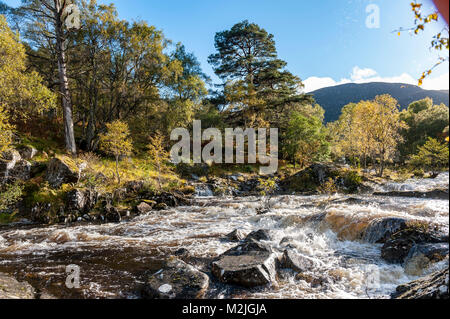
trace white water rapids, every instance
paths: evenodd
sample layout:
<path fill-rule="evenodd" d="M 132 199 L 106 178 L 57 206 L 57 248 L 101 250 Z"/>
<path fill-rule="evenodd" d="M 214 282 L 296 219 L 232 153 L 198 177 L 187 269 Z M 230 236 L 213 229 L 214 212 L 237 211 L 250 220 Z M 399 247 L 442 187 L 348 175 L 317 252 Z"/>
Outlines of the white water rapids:
<path fill-rule="evenodd" d="M 301 253 L 317 260 L 319 266 L 307 275 L 323 279 L 323 284 L 314 286 L 303 280 L 295 280 L 295 273 L 284 269 L 279 275 L 278 286 L 253 289 L 239 289 L 230 293 L 227 285 L 216 285 L 214 297 L 222 298 L 388 298 L 398 285 L 414 280 L 425 274 L 448 267 L 448 260 L 433 265 L 419 274 L 406 274 L 402 265 L 388 264 L 380 258 L 381 244 L 364 243 L 359 239 L 362 232 L 371 220 L 382 217 L 400 217 L 439 224 L 448 232 L 449 220 L 449 202 L 445 200 L 414 198 L 351 196 L 352 200 L 346 201 L 350 196 L 336 196 L 330 198 L 326 196 L 280 196 L 272 198 L 273 210 L 265 215 L 257 215 L 256 210 L 260 205 L 261 199 L 256 197 L 238 198 L 197 198 L 194 205 L 150 213 L 119 224 L 79 224 L 71 226 L 58 225 L 34 228 L 30 226 L 0 228 L 0 272 L 7 272 L 28 281 L 42 290 L 47 290 L 58 297 L 103 298 L 133 298 L 135 285 L 141 282 L 145 271 L 157 271 L 162 259 L 180 248 L 186 248 L 192 256 L 200 258 L 212 258 L 237 245 L 223 240 L 224 236 L 237 228 L 249 232 L 261 229 L 270 229 L 274 238 L 269 243 L 276 251 L 283 252 L 280 242 L 284 237 L 292 237 L 291 243 Z M 441 187 L 448 188 L 448 174 L 443 174 L 435 180 L 411 180 L 401 184 L 387 184 L 384 190 L 425 190 Z M 79 265 L 81 270 L 81 289 L 75 293 L 65 287 L 65 267 L 71 264 Z M 377 276 L 377 285 L 367 288 L 368 269 Z M 317 223 L 307 222 L 308 218 L 325 213 L 326 217 Z"/>

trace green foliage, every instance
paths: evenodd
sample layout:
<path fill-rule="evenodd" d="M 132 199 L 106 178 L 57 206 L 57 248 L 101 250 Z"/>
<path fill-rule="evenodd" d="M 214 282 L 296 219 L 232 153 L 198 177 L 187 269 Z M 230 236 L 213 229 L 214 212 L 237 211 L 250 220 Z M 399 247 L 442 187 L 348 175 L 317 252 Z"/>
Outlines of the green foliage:
<path fill-rule="evenodd" d="M 417 101 L 411 104 L 408 109 L 402 112 L 400 118 L 402 120 L 408 125 L 408 129 L 403 130 L 402 133 L 405 142 L 401 144 L 399 148 L 402 158 L 405 159 L 410 156 L 417 153 L 419 147 L 424 145 L 429 137 L 434 138 L 443 139 L 445 135 L 444 129 L 449 126 L 449 109 L 445 104 L 438 105 L 434 105 L 432 99 L 427 98 L 422 100 Z"/>
<path fill-rule="evenodd" d="M 322 119 L 317 116 L 311 115 L 304 115 L 298 112 L 294 112 L 291 116 L 287 130 L 283 141 L 284 151 L 293 164 L 299 163 L 301 168 L 308 166 L 315 161 L 323 161 L 329 158 L 330 146 L 327 140 L 327 136 L 325 128 L 322 123 Z"/>
<path fill-rule="evenodd" d="M 164 138 L 159 131 L 154 136 L 150 137 L 150 142 L 148 146 L 148 153 L 151 159 L 154 161 L 158 176 L 158 184 L 160 189 L 162 189 L 161 174 L 162 176 L 163 171 L 167 169 L 167 165 L 166 164 L 169 160 L 169 153 L 165 150 L 164 145 Z"/>
<path fill-rule="evenodd" d="M 0 211 L 2 211 L 6 210 L 16 203 L 22 196 L 23 188 L 23 186 L 19 183 L 13 183 L 15 184 L 10 184 L 4 185 L 0 187 L 1 192 L 0 193 Z"/>
<path fill-rule="evenodd" d="M 111 123 L 106 124 L 107 128 L 107 134 L 100 134 L 100 148 L 106 153 L 114 156 L 116 161 L 116 175 L 119 185 L 120 183 L 120 175 L 118 166 L 119 158 L 122 156 L 127 156 L 131 154 L 133 148 L 128 127 L 126 123 L 117 120 Z"/>
<path fill-rule="evenodd" d="M 0 104 L 4 109 L 8 110 L 12 119 L 20 119 L 25 120 L 34 114 L 39 114 L 43 111 L 56 107 L 56 97 L 48 88 L 43 85 L 41 76 L 36 71 L 30 72 L 27 71 L 25 48 L 19 41 L 18 36 L 9 28 L 3 15 L 0 15 Z"/>
<path fill-rule="evenodd" d="M 265 127 L 269 123 L 280 123 L 283 117 L 288 115 L 288 109 L 294 105 L 312 101 L 310 97 L 298 93 L 303 85 L 300 79 L 284 69 L 288 63 L 278 59 L 273 35 L 256 24 L 244 21 L 234 25 L 231 29 L 216 33 L 215 40 L 215 45 L 217 52 L 209 57 L 209 63 L 213 65 L 216 75 L 224 81 L 223 102 L 225 110 L 232 111 L 233 121 L 237 121 L 240 125 Z"/>
<path fill-rule="evenodd" d="M 9 148 L 10 145 L 12 141 L 12 133 L 13 127 L 9 122 L 9 115 L 6 109 L 0 104 L 0 154 Z"/>
<path fill-rule="evenodd" d="M 435 139 L 429 138 L 427 142 L 423 146 L 419 147 L 419 152 L 415 155 L 411 156 L 409 163 L 412 167 L 421 169 L 429 171 L 432 171 L 433 176 L 437 176 L 438 173 L 442 170 L 448 168 L 449 164 L 449 148 L 447 143 L 441 143 Z"/>

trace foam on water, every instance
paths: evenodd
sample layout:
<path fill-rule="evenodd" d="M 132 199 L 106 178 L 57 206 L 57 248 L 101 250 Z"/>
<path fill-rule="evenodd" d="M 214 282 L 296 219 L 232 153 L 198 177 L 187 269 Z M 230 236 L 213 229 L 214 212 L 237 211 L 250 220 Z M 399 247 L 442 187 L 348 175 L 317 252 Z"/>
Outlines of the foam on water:
<path fill-rule="evenodd" d="M 192 206 L 151 213 L 120 224 L 57 226 L 0 230 L 0 270 L 17 271 L 25 262 L 27 271 L 46 279 L 57 274 L 64 275 L 64 264 L 83 262 L 83 269 L 87 269 L 84 297 L 131 297 L 124 292 L 140 280 L 139 275 L 154 262 L 154 256 L 164 257 L 180 248 L 187 248 L 194 257 L 215 257 L 237 244 L 222 240 L 225 235 L 238 228 L 246 232 L 262 229 L 270 229 L 274 237 L 268 243 L 281 255 L 284 249 L 280 242 L 286 237 L 291 237 L 296 251 L 317 261 L 317 267 L 302 278 L 295 279 L 295 272 L 283 269 L 277 287 L 243 291 L 233 297 L 254 298 L 387 298 L 398 285 L 418 278 L 406 274 L 402 266 L 386 264 L 380 257 L 381 245 L 361 242 L 359 238 L 372 219 L 383 217 L 399 217 L 436 223 L 448 231 L 449 201 L 425 199 L 360 196 L 353 197 L 337 196 L 331 198 L 324 196 L 280 196 L 272 199 L 273 209 L 268 215 L 257 215 L 256 210 L 261 203 L 258 197 L 240 198 L 198 198 Z M 446 267 L 448 261 L 432 265 L 424 274 Z M 367 279 L 371 273 L 377 275 L 377 285 L 368 285 Z M 111 276 L 124 277 L 120 283 L 112 281 Z M 225 287 L 223 293 L 219 292 L 218 296 L 226 296 Z"/>

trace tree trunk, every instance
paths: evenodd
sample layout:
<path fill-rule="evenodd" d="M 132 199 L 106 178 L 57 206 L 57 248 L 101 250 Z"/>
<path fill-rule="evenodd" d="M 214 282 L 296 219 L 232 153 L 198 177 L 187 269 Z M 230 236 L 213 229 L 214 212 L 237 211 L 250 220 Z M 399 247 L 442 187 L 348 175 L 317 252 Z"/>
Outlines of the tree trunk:
<path fill-rule="evenodd" d="M 115 160 L 116 164 L 116 174 L 118 182 L 119 185 L 121 182 L 119 171 L 119 156 L 115 156 L 116 162 Z"/>
<path fill-rule="evenodd" d="M 60 85 L 60 91 L 62 98 L 63 117 L 64 125 L 65 138 L 66 150 L 72 154 L 76 154 L 76 146 L 75 142 L 73 118 L 72 112 L 73 112 L 68 80 L 65 53 L 63 33 L 63 23 L 61 20 L 63 9 L 60 5 L 60 1 L 55 0 L 55 8 L 56 6 L 55 15 L 56 47 L 58 62 L 58 69 Z"/>

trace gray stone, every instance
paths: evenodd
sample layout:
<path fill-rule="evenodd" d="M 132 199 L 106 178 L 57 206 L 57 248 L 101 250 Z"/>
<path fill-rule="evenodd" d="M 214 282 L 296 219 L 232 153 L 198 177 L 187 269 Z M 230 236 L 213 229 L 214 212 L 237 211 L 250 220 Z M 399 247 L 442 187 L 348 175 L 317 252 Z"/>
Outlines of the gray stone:
<path fill-rule="evenodd" d="M 365 231 L 363 237 L 363 241 L 370 243 L 384 243 L 388 239 L 395 233 L 406 228 L 406 220 L 401 218 L 382 218 L 380 219 L 376 219 L 371 222 Z"/>
<path fill-rule="evenodd" d="M 141 202 L 136 208 L 137 213 L 140 214 L 146 214 L 152 211 L 152 206 L 145 202 Z"/>
<path fill-rule="evenodd" d="M 276 256 L 269 247 L 257 241 L 252 240 L 229 250 L 219 257 L 218 260 L 212 263 L 212 274 L 224 283 L 237 285 L 250 288 L 260 286 L 276 283 Z"/>
<path fill-rule="evenodd" d="M 240 229 L 236 229 L 230 233 L 226 235 L 226 238 L 231 241 L 238 242 L 242 240 L 246 237 L 245 233 L 241 230 Z"/>
<path fill-rule="evenodd" d="M 18 147 L 18 151 L 23 159 L 27 160 L 31 160 L 37 153 L 38 152 L 34 147 L 27 145 L 19 148 Z"/>
<path fill-rule="evenodd" d="M 53 158 L 49 163 L 47 170 L 46 178 L 52 188 L 58 188 L 64 183 L 76 183 L 79 178 L 79 171 L 78 167 L 74 164 L 68 163 L 64 160 L 59 158 Z"/>
<path fill-rule="evenodd" d="M 165 261 L 165 264 L 161 270 L 149 276 L 143 288 L 142 292 L 143 298 L 154 299 L 199 299 L 203 298 L 209 286 L 209 277 L 192 266 L 176 258 L 172 257 Z"/>
<path fill-rule="evenodd" d="M 262 240 L 266 241 L 271 240 L 270 230 L 262 229 L 261 230 L 255 231 L 250 233 L 245 239 L 246 241 L 251 240 L 261 241 Z"/>
<path fill-rule="evenodd" d="M 398 286 L 395 293 L 393 293 L 391 297 L 394 299 L 442 299 L 449 300 L 449 273 L 448 269 L 444 269 L 444 270 L 437 272 L 425 277 L 409 283 L 404 285 Z"/>
<path fill-rule="evenodd" d="M 413 246 L 405 260 L 404 267 L 405 271 L 408 275 L 417 276 L 421 276 L 426 269 L 433 263 L 439 262 L 445 259 L 449 254 L 449 243 L 438 243 L 436 244 L 420 244 Z"/>
<path fill-rule="evenodd" d="M 288 268 L 298 272 L 304 272 L 313 270 L 320 266 L 319 262 L 312 258 L 298 253 L 291 249 L 286 249 L 281 259 L 281 268 Z"/>
<path fill-rule="evenodd" d="M 35 291 L 31 285 L 25 282 L 20 282 L 11 276 L 0 272 L 0 300 L 11 299 L 35 299 Z"/>

